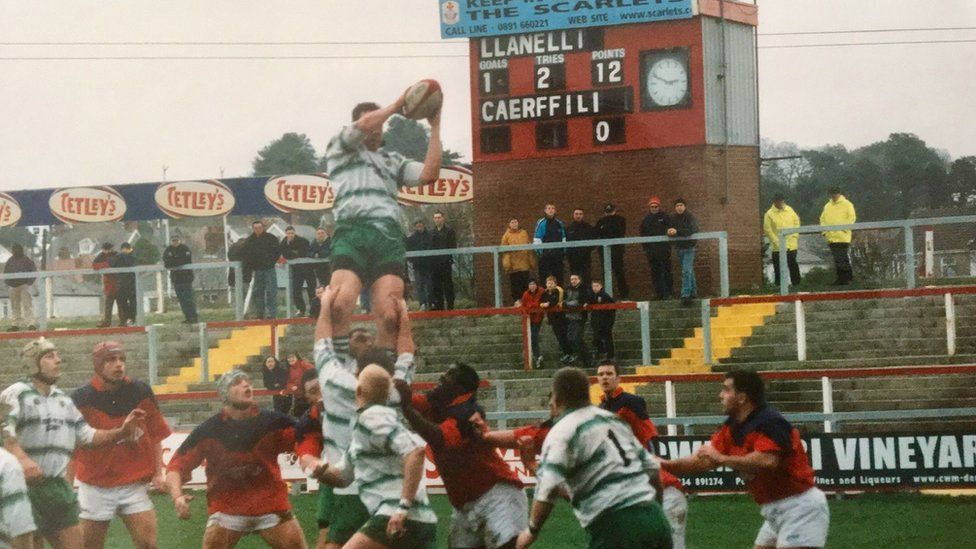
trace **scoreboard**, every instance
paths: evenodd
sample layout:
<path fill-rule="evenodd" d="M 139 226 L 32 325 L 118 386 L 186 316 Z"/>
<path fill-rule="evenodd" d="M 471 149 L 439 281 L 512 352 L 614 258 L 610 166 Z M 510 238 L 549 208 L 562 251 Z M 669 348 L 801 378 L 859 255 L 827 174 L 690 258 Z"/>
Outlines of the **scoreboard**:
<path fill-rule="evenodd" d="M 475 161 L 491 161 L 701 144 L 705 141 L 700 24 L 697 20 L 606 27 L 570 29 L 471 39 L 471 76 L 473 145 Z"/>

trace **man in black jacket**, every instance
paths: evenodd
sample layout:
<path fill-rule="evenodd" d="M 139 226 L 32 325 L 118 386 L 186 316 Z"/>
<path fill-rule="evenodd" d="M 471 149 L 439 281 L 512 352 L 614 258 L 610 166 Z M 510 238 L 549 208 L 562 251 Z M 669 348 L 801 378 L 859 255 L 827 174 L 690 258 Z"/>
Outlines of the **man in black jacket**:
<path fill-rule="evenodd" d="M 694 269 L 695 248 L 696 240 L 678 240 L 675 244 L 682 272 L 682 283 L 681 296 L 682 304 L 686 306 L 691 304 L 692 300 L 696 295 L 696 281 Z M 684 199 L 680 198 L 674 201 L 675 212 L 670 218 L 667 234 L 672 237 L 687 237 L 697 233 L 699 229 L 696 219 L 688 210 Z"/>
<path fill-rule="evenodd" d="M 623 238 L 626 233 L 626 218 L 616 213 L 614 204 L 606 203 L 604 210 L 604 216 L 597 222 L 596 229 L 600 238 L 605 239 Z M 615 293 L 623 299 L 627 299 L 629 293 L 624 264 L 624 255 L 625 251 L 623 245 L 611 246 L 611 268 L 616 286 Z M 601 246 L 601 261 L 605 263 L 603 255 L 603 249 Z"/>
<path fill-rule="evenodd" d="M 315 299 L 316 279 L 311 265 L 305 264 L 291 265 L 291 286 L 292 298 L 299 317 L 306 315 L 306 306 L 303 294 L 303 290 L 307 296 L 309 304 L 313 303 Z M 307 258 L 310 247 L 309 241 L 303 237 L 297 235 L 294 226 L 287 226 L 285 232 L 285 236 L 280 243 L 280 255 L 287 261 Z"/>
<path fill-rule="evenodd" d="M 584 286 L 588 286 L 591 274 L 591 254 L 594 247 L 586 247 L 582 248 L 567 248 L 567 256 L 571 272 L 579 275 Z M 588 240 L 597 238 L 595 229 L 591 224 L 584 220 L 584 209 L 576 208 L 573 212 L 573 220 L 566 229 L 566 241 L 575 241 Z"/>
<path fill-rule="evenodd" d="M 135 324 L 136 306 L 135 272 L 115 274 L 118 283 L 117 298 L 121 325 L 131 326 Z M 110 261 L 110 268 L 126 268 L 136 266 L 135 259 L 132 253 L 132 247 L 127 241 L 120 245 L 120 253 L 114 256 Z"/>
<path fill-rule="evenodd" d="M 603 354 L 602 359 L 613 359 L 615 352 L 612 332 L 615 321 L 616 310 L 610 309 L 597 309 L 591 311 L 591 317 L 590 321 L 594 347 L 597 353 Z M 594 280 L 591 284 L 591 292 L 588 297 L 587 305 L 602 305 L 616 302 L 604 289 L 602 281 Z"/>
<path fill-rule="evenodd" d="M 26 323 L 28 331 L 36 329 L 31 288 L 35 280 L 31 275 L 23 278 L 9 279 L 5 281 L 9 288 L 9 292 L 13 325 L 8 331 L 18 331 L 23 323 Z M 12 256 L 8 259 L 3 272 L 7 274 L 36 272 L 37 268 L 33 260 L 25 255 L 22 244 L 13 244 L 11 248 Z"/>
<path fill-rule="evenodd" d="M 432 308 L 432 284 L 430 266 L 432 258 L 426 257 L 418 257 L 408 259 L 413 271 L 413 285 L 414 295 L 423 310 Z M 425 251 L 431 249 L 431 233 L 427 231 L 424 220 L 419 219 L 414 222 L 414 231 L 406 238 L 406 251 Z"/>
<path fill-rule="evenodd" d="M 590 289 L 582 283 L 581 277 L 574 272 L 570 277 L 570 284 L 566 287 L 563 305 L 566 309 L 567 329 L 567 338 L 570 346 L 571 352 L 575 359 L 579 360 L 584 367 L 591 367 L 592 358 L 584 340 L 584 332 L 588 314 L 583 308 L 590 301 Z"/>
<path fill-rule="evenodd" d="M 163 257 L 164 266 L 170 270 L 170 279 L 185 319 L 184 324 L 194 324 L 198 322 L 197 313 L 194 300 L 192 283 L 194 279 L 194 271 L 187 269 L 171 270 L 192 263 L 191 250 L 183 243 L 178 235 L 173 235 L 170 240 L 170 245 L 164 250 Z"/>
<path fill-rule="evenodd" d="M 647 259 L 654 289 L 659 299 L 670 299 L 673 294 L 673 280 L 671 268 L 671 244 L 667 242 L 658 242 L 642 244 Z M 656 236 L 666 236 L 669 224 L 668 216 L 661 208 L 661 200 L 656 196 L 652 196 L 647 204 L 649 212 L 642 221 L 640 228 L 640 235 L 645 237 Z"/>
<path fill-rule="evenodd" d="M 244 270 L 252 272 L 252 302 L 254 314 L 258 319 L 275 318 L 277 310 L 277 276 L 275 266 L 280 256 L 279 242 L 274 236 L 266 232 L 264 222 L 256 219 L 252 224 L 252 234 L 245 239 L 242 251 L 242 259 Z"/>
<path fill-rule="evenodd" d="M 454 310 L 455 293 L 452 272 L 453 257 L 449 255 L 431 257 L 432 269 L 431 275 L 433 290 L 433 310 L 444 310 L 445 304 L 448 310 Z M 457 241 L 455 231 L 446 225 L 444 216 L 442 212 L 436 211 L 433 216 L 435 226 L 432 231 L 430 249 L 435 250 L 457 248 Z"/>
<path fill-rule="evenodd" d="M 320 227 L 315 230 L 315 238 L 310 244 L 307 255 L 309 258 L 320 259 L 330 259 L 331 254 L 332 240 L 326 228 Z M 331 263 L 325 262 L 316 264 L 310 265 L 313 278 L 313 282 L 316 287 L 324 287 L 329 285 L 331 274 Z M 317 298 L 311 298 L 309 308 L 309 317 L 316 318 L 319 316 L 321 301 Z"/>

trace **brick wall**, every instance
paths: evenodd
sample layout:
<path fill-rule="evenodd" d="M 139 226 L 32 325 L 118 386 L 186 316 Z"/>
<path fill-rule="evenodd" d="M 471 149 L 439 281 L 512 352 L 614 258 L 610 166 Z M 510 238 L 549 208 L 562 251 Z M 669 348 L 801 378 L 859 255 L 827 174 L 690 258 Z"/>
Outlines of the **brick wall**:
<path fill-rule="evenodd" d="M 568 223 L 575 207 L 585 208 L 588 222 L 595 224 L 606 202 L 612 202 L 627 220 L 627 236 L 638 236 L 640 222 L 646 214 L 646 203 L 649 196 L 658 195 L 670 213 L 674 198 L 684 197 L 703 231 L 726 230 L 729 234 L 730 283 L 732 289 L 759 285 L 761 278 L 761 234 L 758 199 L 758 149 L 753 147 L 729 147 L 727 198 L 724 180 L 726 162 L 720 146 L 690 146 L 677 148 L 622 152 L 561 158 L 476 163 L 473 169 L 476 185 L 474 201 L 475 245 L 498 245 L 510 216 L 517 216 L 530 235 L 547 201 L 557 206 L 559 218 Z M 718 251 L 717 241 L 701 242 L 695 263 L 700 295 L 716 295 L 719 287 Z M 639 246 L 628 246 L 625 260 L 632 299 L 645 299 L 652 293 L 646 261 Z M 493 301 L 491 259 L 483 255 L 477 261 L 475 273 L 485 273 L 475 280 L 479 304 L 487 305 Z M 599 261 L 594 253 L 593 267 L 595 276 L 599 276 Z M 507 277 L 503 274 L 505 302 L 508 301 Z M 681 279 L 676 269 L 676 283 Z"/>

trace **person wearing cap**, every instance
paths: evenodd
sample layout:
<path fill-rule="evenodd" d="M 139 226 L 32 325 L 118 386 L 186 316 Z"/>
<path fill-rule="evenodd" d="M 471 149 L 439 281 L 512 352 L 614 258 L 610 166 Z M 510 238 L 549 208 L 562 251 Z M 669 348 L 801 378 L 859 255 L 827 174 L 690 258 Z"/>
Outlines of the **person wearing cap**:
<path fill-rule="evenodd" d="M 849 255 L 849 250 L 852 237 L 852 230 L 845 230 L 824 231 L 823 234 L 831 251 L 835 265 L 836 277 L 834 285 L 846 285 L 851 283 L 853 279 L 853 272 Z M 854 205 L 843 195 L 838 187 L 831 187 L 828 191 L 829 199 L 824 206 L 820 218 L 820 225 L 845 225 L 855 223 L 857 219 Z"/>
<path fill-rule="evenodd" d="M 776 194 L 773 199 L 773 203 L 764 216 L 763 227 L 764 233 L 770 241 L 771 259 L 774 271 L 774 284 L 779 287 L 780 281 L 780 268 L 779 229 L 799 227 L 801 223 L 798 215 L 790 206 L 785 203 L 785 196 L 781 194 Z M 786 236 L 786 249 L 787 261 L 791 284 L 795 286 L 800 283 L 801 277 L 797 261 L 797 256 L 799 233 L 793 233 Z"/>
<path fill-rule="evenodd" d="M 671 265 L 671 245 L 667 242 L 657 242 L 642 244 L 647 259 L 654 289 L 658 299 L 666 300 L 673 297 L 673 279 Z M 644 237 L 667 236 L 669 221 L 668 215 L 662 210 L 660 197 L 652 196 L 648 202 L 648 213 L 642 221 L 640 227 L 640 235 Z"/>
<path fill-rule="evenodd" d="M 23 470 L 17 459 L 0 444 L 0 511 L 0 543 L 4 543 L 11 549 L 34 549 L 33 533 L 36 529 Z M 6 405 L 0 404 L 0 435 L 9 410 Z"/>
<path fill-rule="evenodd" d="M 116 274 L 106 274 L 102 276 L 104 300 L 105 298 L 103 321 L 97 326 L 101 328 L 111 326 L 111 320 L 113 308 L 117 303 L 118 283 Z M 106 242 L 101 245 L 101 252 L 94 257 L 92 264 L 92 269 L 97 270 L 109 268 L 112 260 L 117 254 L 112 243 Z M 119 307 L 119 316 L 120 324 L 124 324 L 125 320 L 122 315 L 122 309 Z"/>
<path fill-rule="evenodd" d="M 684 306 L 690 305 L 697 292 L 694 264 L 696 240 L 683 239 L 675 241 L 675 247 L 677 251 L 682 273 L 681 301 Z M 674 202 L 675 213 L 669 219 L 667 236 L 678 238 L 691 236 L 699 231 L 697 220 L 687 209 L 686 201 L 682 198 L 678 198 Z"/>
<path fill-rule="evenodd" d="M 173 235 L 170 240 L 170 245 L 165 248 L 163 255 L 164 266 L 170 270 L 170 279 L 181 308 L 186 324 L 196 324 L 198 320 L 192 285 L 194 278 L 194 272 L 189 269 L 173 269 L 192 263 L 192 255 L 189 247 L 182 243 L 179 235 Z"/>
<path fill-rule="evenodd" d="M 136 309 L 135 273 L 130 272 L 116 274 L 118 284 L 117 297 L 121 325 L 131 326 L 135 323 Z M 110 267 L 115 268 L 130 268 L 136 265 L 135 259 L 132 253 L 132 246 L 127 242 L 120 244 L 120 253 L 114 256 L 110 261 Z"/>
<path fill-rule="evenodd" d="M 531 273 L 536 267 L 536 255 L 530 250 L 502 252 L 502 267 L 509 277 L 511 295 L 513 302 L 517 304 L 527 288 Z M 501 239 L 501 246 L 525 245 L 530 244 L 531 240 L 526 230 L 520 228 L 519 220 L 513 217 L 509 222 L 508 227 Z"/>
<path fill-rule="evenodd" d="M 249 376 L 238 368 L 222 375 L 216 387 L 223 404 L 222 410 L 195 428 L 171 458 L 167 466 L 166 486 L 180 520 L 188 520 L 191 515 L 190 503 L 194 497 L 183 493 L 183 483 L 189 481 L 193 470 L 206 461 L 208 520 L 202 543 L 203 547 L 234 547 L 240 539 L 251 533 L 256 533 L 271 547 L 306 548 L 301 528 L 291 512 L 287 486 L 282 478 L 278 460 L 279 454 L 294 452 L 296 420 L 278 412 L 258 409 Z"/>
<path fill-rule="evenodd" d="M 59 351 L 53 342 L 42 337 L 28 343 L 21 352 L 22 363 L 28 379 L 16 382 L 0 393 L 0 405 L 5 405 L 10 412 L 2 428 L 5 448 L 16 457 L 23 469 L 38 535 L 47 540 L 52 546 L 60 548 L 82 548 L 78 500 L 65 476 L 75 448 L 135 444 L 137 435 L 145 430 L 145 411 L 137 408 L 130 411 L 116 427 L 108 429 L 96 429 L 89 425 L 70 397 L 55 385 L 62 374 L 62 361 Z"/>
<path fill-rule="evenodd" d="M 599 238 L 604 239 L 613 239 L 626 237 L 626 218 L 616 213 L 616 207 L 611 203 L 607 203 L 604 208 L 604 214 L 596 225 L 596 231 Z M 629 294 L 629 288 L 627 283 L 624 262 L 624 256 L 625 250 L 623 245 L 613 245 L 611 249 L 611 269 L 615 284 L 614 293 L 621 299 L 627 299 Z M 600 247 L 601 261 L 605 264 L 603 253 L 604 248 Z"/>
<path fill-rule="evenodd" d="M 129 443 L 96 448 L 80 448 L 75 451 L 74 460 L 75 474 L 79 485 L 78 494 L 82 532 L 86 549 L 104 547 L 109 525 L 114 516 L 121 516 L 135 547 L 148 549 L 157 546 L 157 528 L 155 510 L 148 494 L 147 482 L 160 491 L 164 488 L 161 441 L 170 435 L 171 431 L 160 411 L 151 387 L 142 381 L 133 380 L 126 375 L 126 352 L 117 340 L 97 343 L 92 352 L 94 375 L 89 383 L 73 392 L 72 400 L 88 424 L 97 429 L 110 429 L 119 427 L 131 411 L 138 409 L 145 413 L 145 428 Z"/>

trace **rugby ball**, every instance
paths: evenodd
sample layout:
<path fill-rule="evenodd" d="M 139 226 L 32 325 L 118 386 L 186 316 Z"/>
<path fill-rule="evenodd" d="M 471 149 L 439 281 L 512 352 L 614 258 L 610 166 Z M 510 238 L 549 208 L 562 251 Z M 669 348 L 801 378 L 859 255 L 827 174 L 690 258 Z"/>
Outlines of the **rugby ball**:
<path fill-rule="evenodd" d="M 416 120 L 426 119 L 436 114 L 441 107 L 443 98 L 442 90 L 438 82 L 432 79 L 426 79 L 418 82 L 407 89 L 404 95 L 404 104 L 402 109 L 402 113 L 405 117 Z"/>

